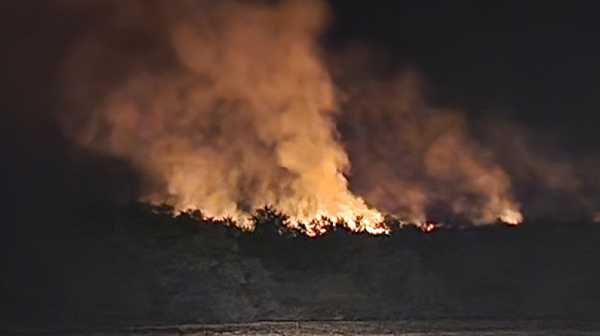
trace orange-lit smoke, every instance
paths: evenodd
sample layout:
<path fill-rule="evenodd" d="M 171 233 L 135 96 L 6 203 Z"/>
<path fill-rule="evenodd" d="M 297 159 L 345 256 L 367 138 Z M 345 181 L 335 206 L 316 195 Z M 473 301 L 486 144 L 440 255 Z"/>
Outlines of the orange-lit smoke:
<path fill-rule="evenodd" d="M 322 31 L 326 8 L 318 1 L 291 1 L 269 6 L 230 1 L 162 1 L 153 7 L 141 2 L 119 2 L 110 27 L 90 36 L 76 47 L 67 65 L 69 115 L 65 123 L 69 132 L 81 143 L 91 148 L 129 159 L 153 180 L 161 182 L 143 197 L 157 203 L 171 203 L 178 209 L 200 208 L 207 216 L 222 217 L 231 216 L 243 224 L 251 211 L 268 204 L 298 220 L 305 221 L 324 216 L 335 219 L 342 217 L 352 229 L 359 225 L 353 221 L 359 215 L 372 232 L 383 218 L 378 212 L 367 207 L 362 199 L 350 193 L 342 173 L 348 165 L 348 157 L 336 137 L 335 126 L 330 117 L 337 112 L 332 82 L 318 55 L 315 39 Z"/>
<path fill-rule="evenodd" d="M 364 75 L 364 70 L 370 66 L 358 56 L 357 60 L 352 59 L 346 68 L 359 69 L 358 74 L 348 73 L 341 76 L 341 84 L 347 94 L 343 106 L 342 126 L 353 166 L 353 187 L 371 204 L 386 212 L 408 221 L 426 222 L 431 216 L 446 219 L 450 217 L 476 224 L 490 223 L 499 220 L 512 225 L 519 224 L 523 219 L 518 206 L 514 200 L 510 178 L 497 162 L 491 150 L 484 148 L 469 133 L 465 114 L 460 111 L 430 107 L 423 98 L 419 76 L 412 71 L 407 71 L 383 80 Z"/>
<path fill-rule="evenodd" d="M 299 222 L 324 217 L 345 219 L 351 229 L 379 233 L 384 231 L 380 212 L 369 207 L 361 197 L 349 192 L 345 175 L 350 173 L 349 157 L 339 138 L 334 117 L 338 116 L 355 129 L 354 136 L 344 141 L 351 155 L 357 192 L 371 204 L 408 222 L 427 223 L 427 208 L 441 202 L 449 205 L 450 212 L 476 223 L 492 222 L 498 219 L 515 224 L 521 221 L 519 208 L 512 198 L 510 181 L 492 155 L 467 135 L 462 114 L 429 108 L 420 97 L 417 86 L 407 75 L 388 81 L 351 82 L 342 88 L 350 94 L 341 115 L 334 84 L 322 59 L 316 38 L 324 31 L 328 11 L 321 1 L 296 0 L 273 3 L 237 1 L 132 1 L 105 2 L 107 15 L 84 36 L 69 54 L 63 70 L 65 102 L 60 116 L 67 134 L 85 147 L 129 160 L 144 173 L 147 184 L 143 199 L 156 203 L 170 203 L 180 210 L 200 208 L 207 216 L 222 217 L 232 216 L 242 225 L 250 225 L 246 218 L 256 209 L 268 204 Z"/>

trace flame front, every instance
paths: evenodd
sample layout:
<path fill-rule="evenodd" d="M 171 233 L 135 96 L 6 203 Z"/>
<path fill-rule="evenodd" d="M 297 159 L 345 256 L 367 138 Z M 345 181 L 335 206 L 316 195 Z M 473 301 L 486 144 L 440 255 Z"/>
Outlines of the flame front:
<path fill-rule="evenodd" d="M 334 120 L 341 113 L 331 75 L 321 59 L 317 39 L 322 32 L 328 13 L 322 1 L 287 1 L 269 5 L 232 1 L 165 1 L 150 4 L 143 1 L 111 2 L 112 11 L 72 50 L 64 68 L 65 102 L 60 117 L 69 136 L 88 148 L 126 159 L 142 172 L 146 181 L 142 199 L 155 203 L 169 203 L 179 210 L 200 209 L 205 215 L 216 218 L 231 217 L 243 227 L 250 227 L 248 219 L 254 210 L 268 204 L 290 216 L 290 225 L 305 225 L 309 235 L 320 235 L 333 223 L 325 218 L 342 221 L 352 230 L 378 234 L 388 233 L 382 214 L 349 190 L 345 174 L 349 173 L 350 161 L 344 145 L 364 159 L 357 162 L 360 172 L 372 168 L 365 181 L 366 200 L 409 222 L 425 222 L 427 202 L 439 201 L 425 185 L 402 175 L 402 170 L 359 148 L 361 143 L 341 142 Z M 443 197 L 455 197 L 452 206 L 455 212 L 468 215 L 476 222 L 489 222 L 499 219 L 513 225 L 522 220 L 517 206 L 510 198 L 510 183 L 499 167 L 477 158 L 481 151 L 456 128 L 438 141 L 434 147 L 420 156 L 427 165 L 428 183 L 439 181 L 439 186 L 450 187 L 454 181 L 465 186 L 456 193 L 442 192 Z M 388 159 L 409 151 L 418 152 L 430 139 L 427 132 L 418 141 L 380 142 L 376 152 L 393 153 Z M 445 118 L 414 110 L 411 114 L 432 125 Z M 404 117 L 406 104 L 401 102 L 391 109 Z M 363 139 L 363 131 L 356 139 L 368 144 L 384 134 Z M 480 205 L 467 201 L 475 197 L 486 198 Z M 372 115 L 383 110 L 373 104 Z M 356 119 L 356 127 L 368 127 Z M 401 126 L 393 132 L 406 132 Z"/>

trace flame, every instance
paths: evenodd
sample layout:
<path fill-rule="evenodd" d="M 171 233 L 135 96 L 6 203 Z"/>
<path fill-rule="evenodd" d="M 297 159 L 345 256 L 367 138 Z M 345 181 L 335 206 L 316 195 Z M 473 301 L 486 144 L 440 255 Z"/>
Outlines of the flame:
<path fill-rule="evenodd" d="M 422 223 L 424 224 L 420 224 L 416 226 L 424 232 L 427 233 L 429 233 L 435 230 L 437 227 L 435 224 L 431 223 Z"/>
<path fill-rule="evenodd" d="M 454 214 L 466 216 L 476 223 L 492 222 L 498 218 L 509 224 L 517 224 L 523 219 L 512 199 L 509 179 L 493 158 L 467 134 L 464 118 L 458 112 L 430 109 L 420 97 L 417 85 L 400 75 L 391 82 L 381 81 L 335 86 L 331 73 L 323 61 L 317 41 L 325 26 L 328 12 L 323 0 L 297 0 L 268 3 L 228 1 L 159 1 L 151 3 L 133 0 L 112 2 L 107 20 L 100 20 L 71 51 L 63 69 L 65 100 L 59 116 L 66 133 L 82 146 L 127 160 L 144 175 L 143 200 L 157 204 L 168 203 L 180 211 L 197 209 L 210 218 L 234 221 L 243 228 L 252 229 L 251 211 L 268 204 L 289 216 L 291 227 L 302 228 L 308 236 L 322 235 L 335 226 L 344 225 L 350 230 L 377 235 L 390 233 L 380 209 L 396 216 L 401 222 L 426 223 L 428 205 L 442 201 L 448 203 Z M 342 143 L 338 131 L 337 118 L 358 128 L 353 139 Z M 349 100 L 350 107 L 343 114 L 338 102 L 338 90 L 345 90 L 358 96 Z M 432 224 L 415 224 L 428 233 L 436 227 Z M 349 188 L 350 158 L 353 162 L 353 188 Z"/>
<path fill-rule="evenodd" d="M 523 221 L 523 217 L 521 213 L 517 211 L 510 209 L 506 209 L 499 218 L 500 221 L 509 225 L 520 225 Z"/>

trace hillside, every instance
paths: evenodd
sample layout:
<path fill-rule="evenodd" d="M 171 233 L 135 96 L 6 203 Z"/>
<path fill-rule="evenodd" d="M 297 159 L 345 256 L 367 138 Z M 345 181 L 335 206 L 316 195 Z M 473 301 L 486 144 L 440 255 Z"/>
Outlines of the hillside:
<path fill-rule="evenodd" d="M 258 220 L 256 232 L 243 232 L 234 227 L 204 219 L 193 213 L 172 217 L 168 209 L 136 204 L 126 209 L 88 216 L 84 225 L 75 221 L 69 227 L 57 225 L 53 234 L 40 239 L 37 251 L 15 250 L 5 261 L 2 283 L 2 324 L 8 330 L 54 330 L 112 328 L 149 325 L 297 320 L 439 320 L 444 319 L 539 320 L 593 322 L 600 309 L 600 272 L 597 267 L 600 257 L 600 226 L 586 223 L 525 223 L 519 227 L 496 225 L 474 228 L 446 228 L 424 233 L 412 227 L 397 228 L 390 236 L 365 236 L 338 229 L 320 238 L 310 238 L 287 231 L 282 235 L 275 221 Z"/>

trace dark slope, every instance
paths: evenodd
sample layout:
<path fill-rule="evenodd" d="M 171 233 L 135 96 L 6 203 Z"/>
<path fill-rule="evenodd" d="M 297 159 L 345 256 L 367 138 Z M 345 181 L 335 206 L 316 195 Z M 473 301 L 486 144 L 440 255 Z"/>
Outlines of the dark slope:
<path fill-rule="evenodd" d="M 350 320 L 463 319 L 593 321 L 600 311 L 599 226 L 585 223 L 526 223 L 521 227 L 494 226 L 460 229 L 445 228 L 426 234 L 409 227 L 396 231 L 392 236 L 374 237 L 354 234 L 340 229 L 316 240 L 292 234 L 279 235 L 276 224 L 262 221 L 255 233 L 243 233 L 233 227 L 207 221 L 189 213 L 173 219 L 167 211 L 140 204 L 120 211 L 78 218 L 79 225 L 62 226 L 57 221 L 55 234 L 46 238 L 40 248 L 28 254 L 17 246 L 11 252 L 21 258 L 4 258 L 1 291 L 2 327 L 12 330 L 94 328 L 191 323 L 217 323 L 268 320 Z"/>

